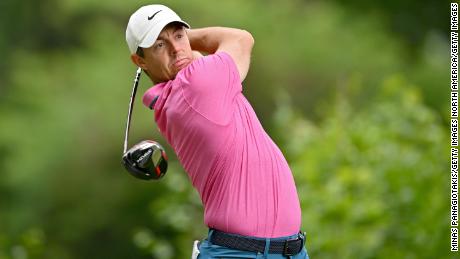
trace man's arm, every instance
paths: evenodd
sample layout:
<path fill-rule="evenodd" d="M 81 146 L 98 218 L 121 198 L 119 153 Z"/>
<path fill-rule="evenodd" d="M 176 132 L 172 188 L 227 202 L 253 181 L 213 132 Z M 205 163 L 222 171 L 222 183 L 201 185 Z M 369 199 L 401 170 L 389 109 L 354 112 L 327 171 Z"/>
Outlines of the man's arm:
<path fill-rule="evenodd" d="M 214 53 L 218 51 L 223 51 L 229 54 L 233 59 L 238 69 L 241 81 L 243 81 L 248 73 L 250 62 L 250 55 L 254 44 L 254 40 L 251 34 L 244 30 L 220 27 L 206 27 L 208 28 L 192 29 L 187 31 L 188 36 L 192 50 L 200 51 L 210 53 Z"/>

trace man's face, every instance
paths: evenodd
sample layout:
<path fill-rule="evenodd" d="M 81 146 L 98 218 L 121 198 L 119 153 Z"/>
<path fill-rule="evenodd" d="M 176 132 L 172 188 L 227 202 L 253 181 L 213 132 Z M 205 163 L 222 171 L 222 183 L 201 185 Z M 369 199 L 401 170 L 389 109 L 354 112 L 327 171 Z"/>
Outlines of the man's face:
<path fill-rule="evenodd" d="M 143 68 L 149 74 L 153 81 L 158 82 L 162 82 L 174 79 L 178 72 L 192 62 L 193 58 L 192 50 L 184 27 L 181 24 L 173 23 L 166 26 L 161 32 L 154 44 L 148 48 L 144 48 Z"/>

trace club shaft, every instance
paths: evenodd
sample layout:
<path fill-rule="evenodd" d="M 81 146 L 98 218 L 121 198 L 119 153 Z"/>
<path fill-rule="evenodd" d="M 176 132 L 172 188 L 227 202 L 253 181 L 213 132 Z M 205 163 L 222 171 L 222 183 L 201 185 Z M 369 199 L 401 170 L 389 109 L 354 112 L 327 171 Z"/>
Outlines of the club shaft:
<path fill-rule="evenodd" d="M 128 146 L 128 140 L 129 132 L 131 121 L 132 112 L 133 108 L 138 85 L 140 78 L 140 77 L 142 70 L 141 68 L 138 68 L 136 72 L 136 74 L 130 100 L 129 104 L 128 115 L 126 126 L 124 143 L 123 154 L 125 154 L 127 150 Z"/>

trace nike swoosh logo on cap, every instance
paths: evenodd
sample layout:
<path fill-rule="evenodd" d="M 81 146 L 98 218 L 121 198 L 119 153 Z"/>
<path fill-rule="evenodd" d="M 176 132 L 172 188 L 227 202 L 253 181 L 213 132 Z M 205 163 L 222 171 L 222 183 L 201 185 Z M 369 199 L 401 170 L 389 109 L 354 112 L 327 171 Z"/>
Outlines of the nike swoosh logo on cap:
<path fill-rule="evenodd" d="M 156 12 L 151 16 L 148 16 L 148 20 L 152 20 L 155 15 L 162 11 L 163 10 L 160 10 Z"/>

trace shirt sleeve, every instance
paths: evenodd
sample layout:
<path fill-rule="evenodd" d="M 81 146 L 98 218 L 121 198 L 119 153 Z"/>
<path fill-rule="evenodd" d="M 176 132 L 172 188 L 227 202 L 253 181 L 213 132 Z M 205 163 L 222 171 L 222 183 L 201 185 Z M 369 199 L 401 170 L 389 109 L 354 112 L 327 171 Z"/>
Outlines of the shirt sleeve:
<path fill-rule="evenodd" d="M 235 97 L 242 92 L 242 86 L 237 68 L 235 63 L 231 56 L 225 52 L 218 52 L 215 54 L 209 55 L 195 60 L 188 66 L 184 70 L 182 84 L 182 89 L 184 97 L 190 106 L 207 119 L 219 124 L 225 124 L 230 120 L 235 103 Z"/>

